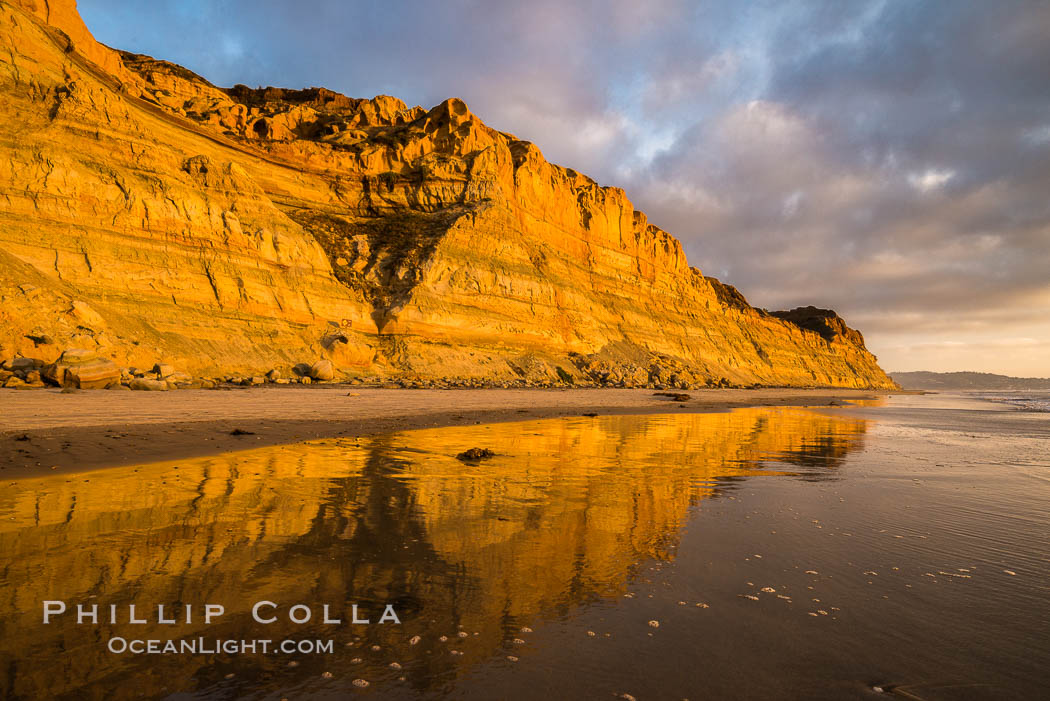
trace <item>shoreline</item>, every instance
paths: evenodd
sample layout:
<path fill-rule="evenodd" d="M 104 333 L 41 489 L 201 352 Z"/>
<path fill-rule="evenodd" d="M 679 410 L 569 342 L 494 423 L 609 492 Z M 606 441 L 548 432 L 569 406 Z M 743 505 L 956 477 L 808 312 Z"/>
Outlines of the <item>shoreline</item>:
<path fill-rule="evenodd" d="M 1 393 L 0 402 L 6 420 L 0 430 L 0 478 L 21 479 L 56 473 L 76 473 L 108 468 L 190 458 L 324 438 L 368 436 L 422 428 L 450 427 L 596 414 L 617 415 L 726 411 L 735 408 L 765 406 L 825 406 L 910 392 L 897 390 L 807 389 L 709 389 L 685 391 L 691 398 L 683 403 L 645 389 L 453 389 L 447 390 L 369 389 L 349 385 L 320 388 L 261 388 L 225 390 L 185 390 L 175 393 L 145 393 L 81 392 L 63 395 L 59 390 Z"/>

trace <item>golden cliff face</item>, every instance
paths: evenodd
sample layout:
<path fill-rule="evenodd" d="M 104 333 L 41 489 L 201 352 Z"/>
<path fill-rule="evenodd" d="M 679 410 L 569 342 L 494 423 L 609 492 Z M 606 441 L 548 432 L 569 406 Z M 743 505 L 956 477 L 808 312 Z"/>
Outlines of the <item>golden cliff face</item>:
<path fill-rule="evenodd" d="M 689 266 L 678 240 L 649 223 L 619 188 L 603 187 L 577 172 L 548 163 L 535 145 L 487 127 L 457 98 L 426 111 L 390 97 L 356 100 L 322 89 L 219 89 L 176 65 L 104 48 L 93 41 L 70 3 L 50 2 L 46 12 L 23 0 L 20 7 L 0 6 L 0 35 L 11 51 L 0 60 L 3 188 L 0 209 L 0 343 L 7 352 L 53 360 L 65 345 L 102 349 L 120 363 L 147 365 L 163 357 L 193 372 L 256 371 L 329 357 L 342 372 L 430 379 L 444 377 L 585 384 L 702 386 L 712 384 L 893 386 L 856 334 L 834 316 L 833 332 L 754 309 L 733 289 Z M 94 314 L 89 323 L 75 312 L 74 301 Z M 27 339 L 51 336 L 50 347 Z"/>
<path fill-rule="evenodd" d="M 832 479 L 848 453 L 861 447 L 866 426 L 863 420 L 796 409 L 747 409 L 718 414 L 584 418 L 414 431 L 357 441 L 338 439 L 74 475 L 53 475 L 9 482 L 0 496 L 0 623 L 0 685 L 11 698 L 103 698 L 158 696 L 221 684 L 226 671 L 236 671 L 239 680 L 316 683 L 325 669 L 344 681 L 361 676 L 377 684 L 403 673 L 421 690 L 469 670 L 521 634 L 521 626 L 535 626 L 596 599 L 622 597 L 640 567 L 671 560 L 688 515 L 744 478 Z M 335 639 L 336 655 L 300 659 L 303 667 L 290 671 L 279 655 L 248 655 L 236 660 L 203 656 L 119 655 L 105 649 L 110 636 L 149 639 Z M 76 625 L 73 615 L 42 626 L 41 611 L 44 600 L 99 604 L 103 613 L 113 604 L 185 614 L 183 605 L 221 604 L 227 611 L 217 623 L 143 624 Z M 250 620 L 250 607 L 257 601 L 275 601 L 284 613 L 291 604 L 327 605 L 346 625 L 260 625 Z M 376 621 L 377 603 L 394 602 L 402 625 L 350 626 L 349 604 L 359 603 Z M 469 445 L 492 445 L 498 456 L 468 467 L 451 456 Z M 397 660 L 404 669 L 392 674 L 388 662 Z"/>

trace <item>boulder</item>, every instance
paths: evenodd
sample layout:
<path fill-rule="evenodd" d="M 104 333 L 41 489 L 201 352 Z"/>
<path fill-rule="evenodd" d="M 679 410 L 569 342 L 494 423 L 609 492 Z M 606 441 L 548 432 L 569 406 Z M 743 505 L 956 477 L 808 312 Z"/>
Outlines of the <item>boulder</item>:
<path fill-rule="evenodd" d="M 120 376 L 119 368 L 112 360 L 104 358 L 98 358 L 83 364 L 70 366 L 66 368 L 64 384 L 81 389 L 101 389 L 114 382 L 119 382 Z"/>
<path fill-rule="evenodd" d="M 166 391 L 171 389 L 166 381 L 140 378 L 136 378 L 130 382 L 130 389 L 142 391 Z"/>
<path fill-rule="evenodd" d="M 193 376 L 188 373 L 180 372 L 171 372 L 173 373 L 163 374 L 161 376 L 166 382 L 179 384 L 190 383 L 194 381 Z"/>
<path fill-rule="evenodd" d="M 113 382 L 119 382 L 121 374 L 119 367 L 110 359 L 99 357 L 95 351 L 83 349 L 66 349 L 56 362 L 45 367 L 42 374 L 45 381 L 58 386 L 82 389 L 101 389 Z"/>
<path fill-rule="evenodd" d="M 164 378 L 175 373 L 175 369 L 171 364 L 156 363 L 153 367 L 151 372 L 156 373 L 160 378 Z"/>
<path fill-rule="evenodd" d="M 334 379 L 335 373 L 333 365 L 328 359 L 321 359 L 313 364 L 310 368 L 309 373 L 309 377 L 315 380 L 322 381 L 329 381 Z"/>
<path fill-rule="evenodd" d="M 490 458 L 495 456 L 495 453 L 491 449 L 474 447 L 458 454 L 456 458 L 463 462 L 474 461 Z"/>
<path fill-rule="evenodd" d="M 88 349 L 71 348 L 64 350 L 58 361 L 59 362 L 69 364 L 75 364 L 88 362 L 97 358 L 97 351 Z"/>
<path fill-rule="evenodd" d="M 3 365 L 3 369 L 23 377 L 28 372 L 39 369 L 44 364 L 40 361 L 33 358 L 27 358 L 19 356 L 6 361 Z"/>

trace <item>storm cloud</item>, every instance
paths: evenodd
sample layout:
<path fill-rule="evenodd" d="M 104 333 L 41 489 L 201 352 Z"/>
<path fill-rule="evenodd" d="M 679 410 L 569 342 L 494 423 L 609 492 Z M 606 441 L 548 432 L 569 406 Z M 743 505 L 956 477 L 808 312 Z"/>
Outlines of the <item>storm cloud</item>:
<path fill-rule="evenodd" d="M 754 305 L 774 309 L 810 304 L 835 308 L 863 333 L 887 370 L 976 370 L 1050 376 L 1050 42 L 1050 3 L 1024 1 L 925 3 L 902 0 L 862 2 L 682 2 L 675 0 L 588 2 L 344 2 L 337 0 L 298 3 L 232 0 L 211 2 L 80 0 L 81 14 L 100 42 L 181 63 L 219 85 L 325 86 L 356 97 L 392 93 L 410 104 L 433 105 L 450 96 L 462 97 L 488 124 L 537 143 L 549 160 L 584 171 L 604 184 L 622 186 L 650 220 L 681 238 L 693 265 L 740 288 Z"/>

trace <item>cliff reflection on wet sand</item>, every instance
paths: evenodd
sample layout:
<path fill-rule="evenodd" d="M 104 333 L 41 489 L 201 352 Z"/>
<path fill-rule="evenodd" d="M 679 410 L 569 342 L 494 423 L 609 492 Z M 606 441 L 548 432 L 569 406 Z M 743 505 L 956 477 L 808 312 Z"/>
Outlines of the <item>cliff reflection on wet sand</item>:
<path fill-rule="evenodd" d="M 297 696 L 348 689 L 353 678 L 369 680 L 372 688 L 440 691 L 477 663 L 513 646 L 523 627 L 571 613 L 580 603 L 621 595 L 641 562 L 673 558 L 676 539 L 690 509 L 724 492 L 739 478 L 761 475 L 830 478 L 842 458 L 861 443 L 865 421 L 795 409 L 743 409 L 728 413 L 564 419 L 406 432 L 377 438 L 325 440 L 185 461 L 9 482 L 0 498 L 0 595 L 6 615 L 0 622 L 0 685 L 8 697 L 127 698 L 209 690 L 220 697 L 293 690 Z M 334 639 L 334 655 L 116 655 L 105 648 L 110 636 L 147 639 Z M 154 611 L 146 625 L 77 625 L 70 614 L 47 626 L 40 624 L 43 600 L 121 605 Z M 185 603 L 199 611 L 205 603 L 222 604 L 227 613 L 208 626 L 198 614 L 191 624 L 157 624 L 156 605 L 183 613 Z M 280 621 L 264 627 L 250 619 L 250 606 L 262 599 L 279 603 Z M 498 456 L 473 466 L 451 457 L 471 446 L 490 447 Z M 286 608 L 299 602 L 315 608 L 310 624 L 289 624 Z M 403 624 L 375 624 L 385 603 L 393 603 Z M 356 603 L 374 625 L 350 625 L 350 605 Z M 318 619 L 325 603 L 344 625 L 323 625 Z"/>

